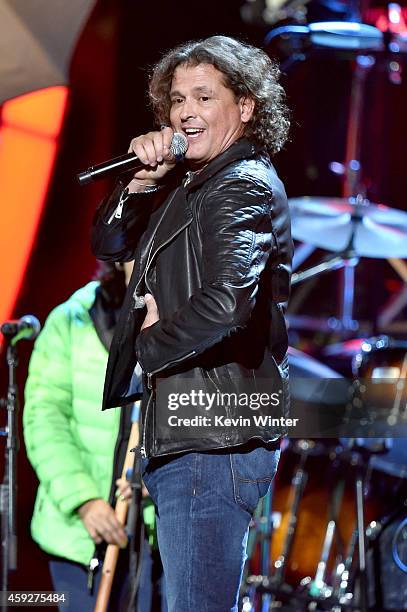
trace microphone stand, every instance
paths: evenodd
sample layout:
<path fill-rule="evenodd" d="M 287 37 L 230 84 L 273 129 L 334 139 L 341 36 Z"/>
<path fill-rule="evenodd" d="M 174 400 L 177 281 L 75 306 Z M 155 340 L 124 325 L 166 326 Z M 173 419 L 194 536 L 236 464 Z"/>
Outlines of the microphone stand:
<path fill-rule="evenodd" d="M 9 570 L 17 570 L 17 539 L 16 516 L 17 486 L 17 453 L 19 449 L 18 424 L 17 419 L 19 408 L 18 388 L 16 381 L 16 370 L 18 363 L 17 344 L 12 340 L 8 343 L 6 358 L 8 366 L 8 384 L 7 399 L 0 399 L 0 406 L 7 409 L 7 426 L 0 429 L 0 435 L 6 437 L 5 457 L 3 481 L 0 487 L 1 540 L 2 546 L 2 590 L 7 592 Z"/>
<path fill-rule="evenodd" d="M 137 595 L 139 590 L 141 573 L 145 532 L 143 519 L 141 461 L 140 445 L 134 449 L 134 461 L 130 483 L 132 491 L 132 498 L 129 510 L 127 524 L 127 531 L 131 548 L 130 550 L 129 573 L 133 578 L 133 582 L 127 606 L 127 612 L 135 609 Z"/>

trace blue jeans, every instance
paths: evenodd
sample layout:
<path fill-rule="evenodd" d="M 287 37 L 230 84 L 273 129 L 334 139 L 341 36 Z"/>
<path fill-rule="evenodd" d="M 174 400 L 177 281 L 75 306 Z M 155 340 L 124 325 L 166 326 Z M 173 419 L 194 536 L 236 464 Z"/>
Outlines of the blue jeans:
<path fill-rule="evenodd" d="M 266 494 L 276 471 L 280 452 L 275 445 L 273 449 L 261 447 L 242 453 L 233 453 L 226 451 L 202 453 L 191 452 L 183 455 L 143 460 L 143 479 L 156 506 L 158 540 L 166 583 L 168 612 L 236 612 L 240 584 L 245 560 L 249 521 L 260 499 Z"/>

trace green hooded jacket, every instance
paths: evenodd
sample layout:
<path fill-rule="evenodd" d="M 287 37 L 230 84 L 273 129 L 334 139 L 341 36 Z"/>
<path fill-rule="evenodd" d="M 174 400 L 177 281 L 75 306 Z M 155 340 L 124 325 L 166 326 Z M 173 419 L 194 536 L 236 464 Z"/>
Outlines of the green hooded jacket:
<path fill-rule="evenodd" d="M 34 346 L 25 391 L 25 404 L 23 416 L 24 436 L 28 457 L 40 481 L 31 525 L 32 537 L 44 551 L 88 566 L 94 552 L 94 544 L 76 511 L 79 506 L 91 498 L 101 498 L 108 500 L 112 482 L 114 452 L 120 426 L 120 408 L 101 412 L 102 393 L 107 359 L 107 351 L 98 337 L 89 312 L 94 300 L 98 282 L 92 282 L 77 291 L 64 303 L 56 307 L 49 316 Z"/>

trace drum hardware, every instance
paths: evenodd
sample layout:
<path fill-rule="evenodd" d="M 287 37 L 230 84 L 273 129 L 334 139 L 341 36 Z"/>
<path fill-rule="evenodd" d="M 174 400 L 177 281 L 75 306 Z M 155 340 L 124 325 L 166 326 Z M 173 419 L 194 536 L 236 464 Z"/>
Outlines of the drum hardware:
<path fill-rule="evenodd" d="M 393 447 L 399 448 L 406 427 L 407 417 L 407 341 L 394 340 L 386 336 L 378 336 L 362 342 L 360 350 L 353 358 L 352 367 L 354 376 L 352 404 L 357 406 L 359 413 L 367 415 L 367 421 L 371 421 L 375 426 L 374 431 L 385 439 L 377 438 L 378 442 L 384 441 L 386 453 L 391 453 Z M 372 459 L 371 463 L 373 467 L 383 461 L 380 457 Z M 376 438 L 366 440 L 364 446 L 370 446 Z M 407 457 L 406 455 L 404 467 L 407 471 Z"/>
<path fill-rule="evenodd" d="M 378 521 L 372 521 L 367 530 L 367 536 L 370 542 L 368 557 L 368 568 L 370 572 L 370 586 L 369 590 L 370 604 L 376 610 L 407 610 L 407 545 L 407 516 L 406 511 L 407 499 L 404 499 L 404 503 L 397 509 Z"/>
<path fill-rule="evenodd" d="M 294 591 L 287 585 L 282 585 L 279 589 L 274 585 L 272 579 L 267 576 L 250 576 L 248 579 L 249 586 L 257 593 L 263 596 L 265 594 L 271 594 L 273 601 L 267 611 L 280 610 L 287 612 L 313 611 L 348 612 L 361 612 L 360 604 L 355 604 L 353 600 L 353 594 L 350 592 L 345 594 L 339 602 L 335 597 L 331 596 L 325 598 L 321 598 L 310 596 L 308 592 Z M 242 608 L 245 612 L 258 612 L 247 597 L 245 601 L 246 607 Z"/>
<path fill-rule="evenodd" d="M 362 350 L 362 345 L 367 341 L 366 338 L 353 338 L 348 340 L 328 345 L 323 348 L 322 353 L 324 356 L 331 357 L 339 357 L 345 359 L 351 363 L 356 355 Z"/>
<path fill-rule="evenodd" d="M 407 518 L 404 518 L 403 520 L 397 528 L 393 538 L 392 547 L 392 552 L 393 558 L 396 564 L 403 572 L 407 573 L 407 563 L 401 557 L 398 550 L 398 540 L 401 539 L 403 530 L 405 530 L 407 525 Z"/>
<path fill-rule="evenodd" d="M 309 588 L 310 595 L 325 599 L 331 596 L 333 592 L 333 588 L 326 582 L 326 576 L 328 561 L 332 548 L 335 532 L 337 528 L 337 519 L 342 501 L 344 492 L 344 480 L 340 479 L 336 484 L 332 495 L 328 520 L 320 560 L 319 560 L 314 580 L 310 583 Z"/>
<path fill-rule="evenodd" d="M 297 272 L 292 275 L 292 285 L 299 283 L 328 271 L 335 270 L 344 269 L 345 273 L 342 298 L 342 314 L 339 320 L 340 324 L 340 329 L 349 331 L 350 330 L 354 331 L 358 329 L 359 325 L 352 317 L 354 297 L 354 279 L 353 268 L 358 264 L 359 260 L 354 249 L 354 241 L 356 230 L 354 221 L 348 246 L 339 254 L 329 258 L 317 265 L 307 270 L 301 272 Z M 293 232 L 293 236 L 298 238 Z"/>
<path fill-rule="evenodd" d="M 366 547 L 364 509 L 364 474 L 362 457 L 359 457 L 359 461 L 357 463 L 357 473 L 355 483 L 357 522 L 358 555 L 359 565 L 358 570 L 359 592 L 359 606 L 362 612 L 367 612 L 368 606 L 367 584 L 366 561 Z M 353 446 L 353 452 L 355 453 L 358 446 Z"/>
<path fill-rule="evenodd" d="M 302 263 L 315 251 L 316 247 L 308 243 L 302 243 L 295 248 L 293 258 L 292 265 L 292 269 L 294 273 Z"/>
<path fill-rule="evenodd" d="M 300 451 L 300 461 L 292 480 L 292 488 L 290 505 L 291 511 L 288 526 L 283 545 L 283 550 L 274 564 L 274 573 L 269 579 L 270 571 L 270 545 L 273 523 L 267 518 L 272 516 L 271 511 L 271 494 L 268 495 L 260 516 L 256 512 L 254 521 L 255 531 L 255 536 L 249 539 L 250 545 L 248 549 L 249 555 L 253 552 L 255 544 L 259 542 L 261 547 L 261 576 L 247 576 L 245 582 L 246 587 L 242 602 L 242 610 L 249 612 L 256 609 L 267 611 L 274 608 L 276 603 L 276 595 L 284 592 L 285 596 L 292 592 L 292 587 L 284 582 L 287 561 L 291 550 L 296 528 L 299 505 L 307 479 L 307 474 L 305 470 L 305 465 L 309 451 L 313 446 L 304 440 L 298 440 L 297 445 Z M 256 608 L 251 605 L 260 597 L 260 607 Z M 268 508 L 268 515 L 264 516 L 264 511 Z M 268 584 L 263 591 L 263 584 Z"/>
<path fill-rule="evenodd" d="M 373 542 L 377 540 L 380 536 L 384 529 L 396 519 L 404 509 L 407 509 L 407 499 L 405 499 L 398 509 L 392 512 L 388 515 L 379 520 L 371 521 L 368 526 L 366 530 L 366 537 L 369 542 Z M 402 521 L 403 525 L 404 528 L 404 521 Z"/>
<path fill-rule="evenodd" d="M 366 539 L 374 540 L 383 529 L 383 525 L 374 520 L 365 531 L 364 518 L 364 499 L 365 477 L 368 469 L 375 465 L 380 465 L 380 455 L 384 455 L 384 463 L 391 449 L 391 441 L 385 438 L 367 439 L 354 438 L 342 441 L 343 445 L 348 448 L 349 463 L 356 466 L 355 491 L 357 520 L 358 569 L 359 604 L 362 611 L 367 610 L 368 606 L 367 572 L 366 561 Z M 387 422 L 396 422 L 402 410 L 402 396 L 406 386 L 407 362 L 407 343 L 393 340 L 385 336 L 369 339 L 362 343 L 360 352 L 354 357 L 352 365 L 358 386 L 356 390 L 365 388 L 363 381 L 368 378 L 372 381 L 390 376 L 399 382 L 395 384 L 395 394 L 392 404 L 386 406 L 388 414 Z"/>
<path fill-rule="evenodd" d="M 286 535 L 283 546 L 283 550 L 274 564 L 275 570 L 273 577 L 273 584 L 275 588 L 280 588 L 284 582 L 287 560 L 291 551 L 296 529 L 299 506 L 307 480 L 307 474 L 305 470 L 305 465 L 308 455 L 309 448 L 304 443 L 300 456 L 300 462 L 292 481 L 292 493 L 291 512 Z"/>
<path fill-rule="evenodd" d="M 341 440 L 343 449 L 339 455 L 342 465 L 351 465 L 355 471 L 353 503 L 356 502 L 357 528 L 348 536 L 343 522 L 342 511 L 347 515 L 352 511 L 346 500 L 341 504 L 341 477 L 335 477 L 335 490 L 331 497 L 331 509 L 325 523 L 320 558 L 314 565 L 315 574 L 308 574 L 296 583 L 287 582 L 287 568 L 291 574 L 297 560 L 301 561 L 301 547 L 294 543 L 294 537 L 304 533 L 301 518 L 305 512 L 312 512 L 312 506 L 303 504 L 309 497 L 304 492 L 304 481 L 309 479 L 311 465 L 305 470 L 305 455 L 311 461 L 318 461 L 318 456 L 329 455 L 330 450 L 316 440 L 291 440 L 287 446 L 301 457 L 291 481 L 290 494 L 285 498 L 290 509 L 288 516 L 288 529 L 284 532 L 282 550 L 278 553 L 273 572 L 265 571 L 269 563 L 268 559 L 262 561 L 260 576 L 247 576 L 245 610 L 261 612 L 278 609 L 295 612 L 302 610 L 329 610 L 333 612 L 343 612 L 349 610 L 366 610 L 368 604 L 366 550 L 366 539 L 372 545 L 374 534 L 379 539 L 387 520 L 371 521 L 365 531 L 365 482 L 379 471 L 399 477 L 407 477 L 407 449 L 402 439 L 373 439 Z M 348 356 L 353 355 L 352 371 L 356 380 L 373 379 L 386 375 L 406 376 L 406 363 L 407 343 L 382 336 L 345 343 Z M 305 354 L 290 348 L 290 364 L 295 376 L 307 378 L 311 383 L 315 377 L 322 376 L 325 366 Z M 269 532 L 277 530 L 284 517 L 275 513 L 262 518 L 257 527 L 261 533 L 261 523 L 269 525 Z M 401 379 L 402 385 L 395 385 L 392 400 L 387 407 L 387 412 L 391 414 L 393 404 L 401 405 L 397 392 L 405 387 L 405 380 Z M 401 530 L 405 534 L 405 525 L 398 530 L 398 539 L 392 553 L 394 558 L 400 557 L 402 564 L 404 550 L 399 544 Z M 345 546 L 340 544 L 341 531 L 348 541 L 346 553 L 342 552 Z M 335 560 L 328 574 L 328 561 L 336 549 Z M 379 516 L 378 512 L 372 513 L 371 502 L 367 497 L 369 516 Z M 295 389 L 298 397 L 302 397 L 304 390 L 300 387 Z M 328 368 L 328 376 L 339 376 Z M 392 456 L 395 452 L 392 442 L 401 456 Z M 275 490 L 278 497 L 279 481 Z M 334 454 L 338 457 L 338 444 Z M 341 506 L 341 514 L 335 510 Z M 264 535 L 260 533 L 259 543 Z"/>
<path fill-rule="evenodd" d="M 327 563 L 331 548 L 336 526 L 334 519 L 328 521 L 322 554 L 314 581 L 309 577 L 304 578 L 299 585 L 304 589 L 302 593 L 295 589 L 285 581 L 287 562 L 291 554 L 297 523 L 300 503 L 307 480 L 307 474 L 305 467 L 307 459 L 313 451 L 314 447 L 313 440 L 296 440 L 295 445 L 295 450 L 300 453 L 300 461 L 292 480 L 291 498 L 288 504 L 291 509 L 289 520 L 282 551 L 274 564 L 274 574 L 270 576 L 264 573 L 258 576 L 247 576 L 246 581 L 247 588 L 243 601 L 243 610 L 249 612 L 256 610 L 269 610 L 278 609 L 282 603 L 283 609 L 298 612 L 299 609 L 310 610 L 332 610 L 339 600 L 332 599 L 333 588 L 325 582 Z M 331 509 L 331 516 L 335 517 L 338 512 L 343 493 L 343 481 L 339 481 L 335 488 Z M 353 593 L 343 593 L 341 598 L 342 604 L 346 603 L 346 609 L 352 609 L 350 605 Z M 262 565 L 262 573 L 267 568 L 269 563 L 268 559 Z M 259 601 L 261 597 L 261 605 L 258 609 L 253 602 Z"/>
<path fill-rule="evenodd" d="M 329 609 L 333 612 L 340 612 L 353 606 L 354 594 L 350 590 L 351 572 L 356 544 L 358 540 L 358 530 L 354 530 L 345 559 L 337 558 L 335 567 L 332 573 L 333 577 L 333 583 L 331 587 L 326 581 L 327 566 L 337 528 L 337 520 L 343 497 L 345 480 L 341 479 L 336 484 L 332 496 L 330 514 L 327 525 L 320 559 L 314 579 L 309 576 L 301 580 L 300 586 L 308 590 L 310 602 L 307 609 L 312 610 L 320 609 L 321 602 L 329 602 Z M 355 609 L 364 610 L 359 601 Z"/>
<path fill-rule="evenodd" d="M 268 575 L 270 572 L 270 563 L 271 541 L 272 535 L 274 528 L 278 527 L 281 516 L 272 512 L 272 506 L 271 502 L 273 493 L 274 482 L 272 482 L 269 492 L 260 502 L 254 514 L 250 527 L 247 548 L 247 555 L 249 559 L 254 553 L 256 546 L 260 546 L 260 570 L 262 575 Z M 242 612 L 251 612 L 254 610 L 252 603 L 256 598 L 256 592 L 252 585 L 250 588 L 246 589 L 242 598 L 242 602 L 241 606 Z M 269 610 L 271 598 L 269 594 L 265 594 L 261 595 L 260 610 Z M 247 585 L 249 580 L 246 566 L 245 571 L 245 584 Z"/>
<path fill-rule="evenodd" d="M 355 198 L 344 199 L 314 198 L 296 198 L 289 201 L 292 218 L 292 229 L 294 238 L 310 242 L 315 246 L 339 252 L 307 270 L 293 273 L 292 284 L 294 285 L 329 271 L 343 269 L 345 273 L 342 295 L 342 312 L 339 326 L 332 321 L 326 326 L 331 329 L 356 330 L 359 324 L 352 319 L 354 296 L 354 269 L 359 262 L 360 257 L 392 258 L 407 257 L 407 213 L 373 204 L 359 196 Z M 348 243 L 343 250 L 339 250 L 347 238 Z"/>
<path fill-rule="evenodd" d="M 314 325 L 312 329 L 327 331 L 334 329 L 347 333 L 359 329 L 359 323 L 353 317 L 355 278 L 355 269 L 360 257 L 398 258 L 407 257 L 407 213 L 370 203 L 365 196 L 366 189 L 361 180 L 360 148 L 363 104 L 366 78 L 376 61 L 374 56 L 378 51 L 407 52 L 407 38 L 403 32 L 388 31 L 385 36 L 378 28 L 361 23 L 345 21 L 341 22 L 321 22 L 304 25 L 291 25 L 273 29 L 266 38 L 266 46 L 276 41 L 289 48 L 290 54 L 303 55 L 311 47 L 331 48 L 356 53 L 350 103 L 345 163 L 331 162 L 332 170 L 340 167 L 344 177 L 343 198 L 298 198 L 290 200 L 293 237 L 314 247 L 324 248 L 337 254 L 329 257 L 319 264 L 301 272 L 294 272 L 292 280 L 294 285 L 327 271 L 342 269 L 341 311 L 339 318 L 330 320 L 326 327 L 318 320 L 309 321 Z M 306 259 L 306 250 L 299 259 Z M 301 320 L 305 327 L 307 321 Z"/>
<path fill-rule="evenodd" d="M 286 565 L 292 546 L 292 537 L 298 517 L 298 503 L 294 503 L 289 527 L 284 544 L 284 550 L 275 564 L 276 572 L 272 575 L 248 576 L 246 580 L 247 590 L 243 610 L 249 612 L 279 609 L 295 612 L 302 610 L 327 610 L 338 612 L 357 610 L 361 612 L 367 612 L 367 603 L 364 578 L 360 571 L 366 572 L 365 549 L 361 545 L 360 528 L 364 529 L 363 518 L 363 473 L 359 472 L 359 468 L 366 469 L 367 462 L 363 460 L 358 468 L 355 486 L 359 530 L 354 530 L 345 559 L 339 559 L 333 572 L 332 586 L 326 582 L 327 563 L 331 550 L 336 528 L 335 520 L 331 518 L 327 525 L 321 557 L 314 580 L 309 576 L 302 579 L 298 588 L 294 589 L 290 584 L 284 582 Z M 331 517 L 339 508 L 343 491 L 343 483 L 339 482 L 334 495 L 335 500 L 332 504 Z M 293 482 L 296 487 L 296 501 L 299 499 L 303 477 L 294 477 Z M 352 570 L 356 555 L 360 559 L 356 585 L 355 576 Z M 359 462 L 352 451 L 353 464 Z M 261 601 L 264 607 L 256 607 L 255 602 Z M 304 459 L 300 464 L 299 469 L 304 469 Z M 355 555 L 357 544 L 359 554 Z"/>
<path fill-rule="evenodd" d="M 328 48 L 348 52 L 374 52 L 383 51 L 387 48 L 383 33 L 377 27 L 353 21 L 322 21 L 303 25 L 289 25 L 273 28 L 264 39 L 266 48 L 275 41 L 284 52 L 301 51 L 306 54 L 311 48 Z M 403 47 L 404 38 L 395 34 L 396 39 Z"/>
<path fill-rule="evenodd" d="M 320 316 L 300 315 L 296 314 L 288 313 L 286 317 L 290 330 L 299 330 L 321 332 L 329 334 L 333 333 L 338 334 L 345 335 L 341 320 L 335 316 L 324 317 Z M 366 336 L 373 334 L 373 326 L 371 321 L 363 321 L 359 320 L 357 332 Z"/>
<path fill-rule="evenodd" d="M 290 372 L 290 393 L 293 401 L 299 400 L 304 402 L 317 403 L 328 405 L 336 405 L 338 402 L 338 393 L 340 390 L 343 394 L 342 399 L 346 403 L 347 395 L 347 383 L 342 388 L 338 383 L 344 378 L 331 368 L 322 363 L 316 359 L 297 349 L 290 347 L 288 349 L 288 357 Z M 311 454 L 317 442 L 308 440 L 304 449 Z M 297 446 L 301 451 L 301 442 L 297 441 Z"/>
<path fill-rule="evenodd" d="M 267 605 L 266 610 L 273 608 L 273 604 L 276 600 L 276 594 L 284 593 L 286 596 L 292 592 L 292 587 L 284 582 L 287 563 L 288 558 L 290 554 L 295 534 L 299 506 L 307 479 L 307 474 L 305 470 L 305 465 L 308 455 L 308 448 L 312 447 L 305 441 L 301 440 L 300 461 L 292 480 L 292 485 L 291 500 L 289 504 L 291 510 L 287 530 L 283 544 L 283 549 L 281 553 L 274 563 L 274 574 L 269 578 L 270 541 L 271 531 L 267 533 L 268 543 L 267 549 L 268 557 L 261 556 L 261 568 L 264 573 L 260 576 L 247 576 L 246 581 L 248 589 L 243 599 L 243 606 L 246 605 L 244 609 L 250 611 L 249 603 L 251 599 L 255 599 L 255 594 L 259 595 L 261 599 L 261 605 Z M 267 585 L 264 591 L 260 590 L 265 580 Z"/>
<path fill-rule="evenodd" d="M 315 206 L 309 215 L 307 236 L 293 233 L 294 238 L 310 243 L 312 248 L 321 246 L 335 254 L 320 264 L 324 269 L 308 273 L 310 278 L 330 269 L 345 269 L 341 313 L 337 324 L 332 320 L 327 326 L 327 331 L 334 329 L 350 331 L 356 327 L 353 320 L 354 270 L 360 257 L 377 257 L 391 259 L 399 263 L 398 257 L 407 257 L 407 214 L 378 204 L 372 204 L 366 199 L 364 186 L 359 183 L 360 170 L 359 135 L 364 82 L 369 69 L 374 65 L 374 58 L 358 55 L 352 94 L 346 162 L 347 175 L 342 198 L 308 198 Z M 366 449 L 355 440 L 354 446 L 344 457 L 355 469 L 354 495 L 356 504 L 357 529 L 353 532 L 345 558 L 337 558 L 332 587 L 327 584 L 326 565 L 335 535 L 335 525 L 333 519 L 327 523 L 320 561 L 313 581 L 309 576 L 303 579 L 300 584 L 304 592 L 295 591 L 283 582 L 279 585 L 274 576 L 264 576 L 250 577 L 257 593 L 272 593 L 274 603 L 283 602 L 283 610 L 316 610 L 329 609 L 335 612 L 354 609 L 366 610 L 368 605 L 366 577 L 366 541 L 364 507 L 364 488 L 367 470 L 372 458 L 386 458 L 390 451 L 380 457 Z M 297 276 L 298 263 L 293 281 L 298 283 L 306 278 Z M 287 565 L 285 556 L 283 564 L 283 578 L 285 579 Z M 298 226 L 303 231 L 306 223 L 302 218 Z M 359 576 L 354 577 L 355 565 L 359 565 Z M 316 211 L 318 204 L 320 217 L 315 223 Z M 325 240 L 324 245 L 317 244 L 316 240 Z M 375 450 L 386 450 L 383 444 Z M 302 208 L 305 199 L 298 199 Z M 294 226 L 297 214 L 293 215 Z M 307 258 L 305 249 L 303 261 Z M 401 402 L 399 398 L 398 403 L 400 410 Z M 290 207 L 296 202 L 290 201 Z"/>
<path fill-rule="evenodd" d="M 367 612 L 368 608 L 367 578 L 366 567 L 366 539 L 364 501 L 365 477 L 369 464 L 369 460 L 374 451 L 359 445 L 357 439 L 348 439 L 348 449 L 343 454 L 343 459 L 351 464 L 356 471 L 355 475 L 354 488 L 356 511 L 356 528 L 353 533 L 345 560 L 339 559 L 333 572 L 333 585 L 328 585 L 325 579 L 327 564 L 333 541 L 336 525 L 335 516 L 339 510 L 343 494 L 343 484 L 339 480 L 333 495 L 331 516 L 328 522 L 321 557 L 314 580 L 310 582 L 307 578 L 310 599 L 314 600 L 313 607 L 307 608 L 317 610 L 324 600 L 331 605 L 330 610 L 356 609 L 362 612 Z M 357 567 L 352 575 L 351 571 L 357 555 Z"/>
<path fill-rule="evenodd" d="M 352 565 L 354 557 L 354 554 L 358 538 L 358 531 L 354 530 L 350 541 L 348 551 L 344 563 L 338 563 L 336 567 L 335 578 L 336 586 L 334 586 L 333 594 L 336 598 L 340 605 L 349 603 L 353 598 L 353 593 L 349 591 L 351 578 Z M 334 608 L 332 612 L 340 612 L 340 608 Z"/>
<path fill-rule="evenodd" d="M 353 319 L 354 291 L 354 269 L 360 259 L 356 243 L 356 238 L 363 224 L 363 218 L 368 202 L 364 196 L 364 190 L 360 182 L 361 170 L 360 161 L 360 143 L 361 115 L 364 87 L 367 75 L 374 63 L 374 59 L 370 56 L 358 55 L 355 62 L 355 68 L 352 86 L 347 139 L 347 146 L 345 167 L 347 171 L 344 177 L 343 195 L 349 199 L 348 203 L 351 208 L 347 211 L 345 240 L 340 248 L 333 248 L 334 244 L 331 240 L 338 235 L 338 223 L 334 224 L 333 233 L 328 222 L 313 228 L 313 236 L 308 241 L 315 246 L 321 246 L 315 240 L 319 241 L 320 234 L 330 238 L 328 248 L 330 250 L 339 251 L 339 254 L 329 258 L 320 264 L 306 271 L 294 273 L 292 280 L 293 285 L 326 271 L 344 269 L 342 280 L 341 313 L 339 318 L 341 330 L 348 331 L 355 331 L 358 327 L 358 322 Z M 294 238 L 303 240 L 302 233 L 304 226 L 303 222 L 295 224 L 299 214 L 297 202 L 297 214 L 295 214 L 295 203 L 291 202 L 290 207 L 293 216 L 292 233 Z M 338 214 L 334 215 L 334 221 L 338 221 Z"/>
<path fill-rule="evenodd" d="M 368 380 L 390 381 L 389 390 L 383 401 L 382 397 L 377 397 L 377 405 L 384 414 L 383 420 L 384 424 L 405 423 L 407 406 L 407 341 L 393 339 L 387 336 L 380 336 L 364 340 L 361 345 L 360 350 L 353 358 L 352 366 L 355 380 Z M 407 477 L 407 446 L 406 439 L 402 437 L 386 437 L 384 441 L 387 453 L 383 454 L 374 454 L 370 460 L 370 468 L 394 477 L 402 479 Z M 371 443 L 376 440 L 367 439 L 365 443 Z M 362 392 L 360 400 L 364 401 L 364 396 Z"/>
<path fill-rule="evenodd" d="M 291 552 L 297 524 L 298 510 L 307 479 L 305 468 L 307 458 L 325 455 L 336 456 L 338 449 L 338 443 L 333 447 L 313 439 L 300 439 L 290 442 L 286 439 L 282 447 L 283 453 L 289 446 L 300 458 L 291 481 L 289 506 L 290 512 L 287 529 L 284 534 L 282 549 L 274 565 L 274 575 L 270 578 L 274 591 L 266 590 L 261 593 L 256 589 L 263 579 L 256 576 L 249 576 L 247 570 L 243 588 L 242 607 L 245 611 L 256 610 L 269 610 L 279 606 L 274 593 L 284 593 L 286 598 L 294 590 L 285 581 L 287 562 Z M 337 400 L 326 387 L 325 380 L 342 380 L 341 376 L 330 368 L 304 353 L 289 347 L 289 361 L 293 384 L 292 391 L 293 397 L 300 400 L 324 402 L 328 405 Z M 259 505 L 252 520 L 248 543 L 248 557 L 252 557 L 257 546 L 260 550 L 260 570 L 262 578 L 272 575 L 270 565 L 270 544 L 273 532 L 281 526 L 282 514 L 272 510 L 272 489 L 268 495 Z M 304 384 L 295 385 L 296 381 Z"/>
<path fill-rule="evenodd" d="M 362 381 L 369 377 L 372 381 L 389 378 L 395 382 L 395 395 L 393 401 L 385 402 L 388 414 L 386 419 L 389 424 L 395 424 L 406 407 L 402 405 L 402 399 L 406 386 L 407 362 L 407 343 L 393 340 L 385 336 L 364 341 L 360 352 L 353 358 L 353 371 L 357 381 Z M 386 456 L 391 453 L 392 443 L 396 440 L 380 439 L 373 442 L 381 442 L 382 449 L 386 454 L 380 459 L 380 453 L 372 453 L 372 447 L 367 451 L 370 459 L 370 467 L 380 466 L 380 460 L 386 464 Z M 367 533 L 371 537 L 378 534 L 378 525 L 375 521 L 374 528 L 371 524 Z M 365 456 L 367 445 L 371 440 L 361 442 Z M 399 442 L 403 443 L 403 438 Z"/>
<path fill-rule="evenodd" d="M 406 280 L 404 286 L 396 297 L 392 297 L 384 308 L 380 313 L 378 317 L 378 328 L 382 330 L 390 325 L 402 311 L 407 305 L 407 282 Z M 407 331 L 407 326 L 404 330 Z"/>
<path fill-rule="evenodd" d="M 407 213 L 397 209 L 393 209 L 381 204 L 374 204 L 362 196 L 345 198 L 305 197 L 291 198 L 289 202 L 292 219 L 292 227 L 294 238 L 317 247 L 336 252 L 338 256 L 344 254 L 350 257 L 388 258 L 399 275 L 404 275 L 404 262 L 399 265 L 398 257 L 407 258 Z M 301 281 L 315 274 L 315 273 L 301 277 Z"/>
<path fill-rule="evenodd" d="M 248 23 L 257 23 L 260 25 L 266 24 L 271 25 L 288 19 L 292 19 L 296 21 L 305 21 L 306 11 L 306 6 L 311 0 L 248 0 L 245 5 L 241 8 L 241 14 L 244 21 Z"/>
<path fill-rule="evenodd" d="M 389 258 L 389 262 L 400 277 L 403 280 L 404 284 L 397 296 L 392 298 L 380 313 L 378 319 L 378 327 L 381 328 L 387 326 L 394 321 L 394 320 L 404 308 L 407 304 L 407 263 L 404 261 L 399 259 Z M 405 327 L 404 331 L 406 331 Z"/>

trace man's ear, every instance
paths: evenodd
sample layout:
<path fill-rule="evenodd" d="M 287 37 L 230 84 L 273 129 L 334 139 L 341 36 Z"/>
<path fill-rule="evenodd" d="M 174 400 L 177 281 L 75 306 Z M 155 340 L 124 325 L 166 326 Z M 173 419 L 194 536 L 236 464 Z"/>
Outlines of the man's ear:
<path fill-rule="evenodd" d="M 250 120 L 252 118 L 255 106 L 255 102 L 252 98 L 248 97 L 242 97 L 239 101 L 240 110 L 241 114 L 241 121 L 244 123 L 248 123 Z"/>

